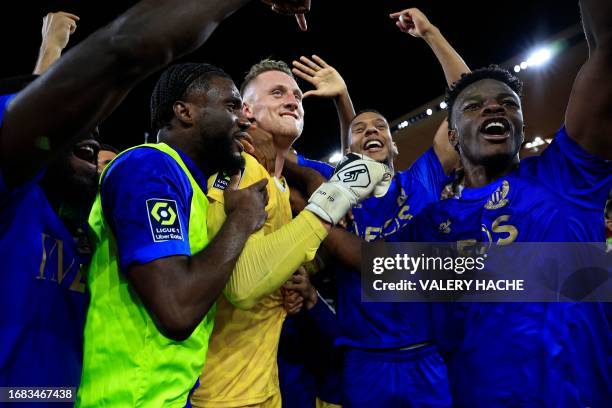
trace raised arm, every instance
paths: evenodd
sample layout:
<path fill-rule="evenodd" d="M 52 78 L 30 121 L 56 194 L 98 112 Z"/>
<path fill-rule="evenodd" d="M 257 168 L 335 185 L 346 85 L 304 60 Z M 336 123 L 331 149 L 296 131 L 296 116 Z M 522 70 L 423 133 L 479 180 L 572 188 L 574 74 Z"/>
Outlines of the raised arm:
<path fill-rule="evenodd" d="M 416 8 L 411 8 L 390 14 L 391 19 L 396 20 L 396 24 L 401 31 L 409 34 L 415 37 L 423 39 L 433 51 L 443 70 L 448 86 L 458 80 L 462 74 L 470 71 L 468 67 L 461 57 L 443 36 L 438 28 L 432 24 L 422 12 Z"/>
<path fill-rule="evenodd" d="M 580 70 L 574 82 L 566 111 L 565 122 L 568 135 L 584 148 L 588 152 L 603 159 L 612 160 L 612 138 L 610 134 L 612 123 L 612 3 L 608 0 L 582 0 L 580 3 L 583 25 L 589 48 L 589 57 Z"/>
<path fill-rule="evenodd" d="M 210 0 L 183 0 L 178 7 L 174 0 L 142 0 L 111 23 L 97 31 L 71 50 L 39 78 L 18 95 L 7 108 L 0 134 L 0 165 L 7 184 L 14 185 L 30 178 L 55 154 L 71 143 L 78 136 L 91 130 L 120 103 L 130 89 L 147 76 L 177 58 L 198 48 L 210 35 L 222 20 L 250 0 L 226 0 L 222 2 Z M 297 3 L 289 0 L 275 0 L 276 5 Z"/>
<path fill-rule="evenodd" d="M 336 69 L 328 64 L 318 56 L 313 55 L 311 60 L 304 56 L 300 57 L 300 61 L 293 61 L 294 68 L 291 70 L 294 74 L 312 84 L 317 89 L 308 91 L 304 93 L 304 97 L 315 96 L 329 98 L 333 100 L 338 114 L 341 136 L 341 151 L 346 155 L 350 150 L 350 145 L 348 141 L 349 126 L 351 121 L 355 115 L 355 111 L 345 82 Z"/>
<path fill-rule="evenodd" d="M 38 58 L 33 73 L 39 75 L 46 71 L 52 64 L 60 58 L 62 52 L 67 45 L 70 37 L 76 30 L 79 17 L 73 14 L 65 12 L 57 12 L 53 13 L 49 13 L 43 18 L 42 35 L 42 40 Z"/>

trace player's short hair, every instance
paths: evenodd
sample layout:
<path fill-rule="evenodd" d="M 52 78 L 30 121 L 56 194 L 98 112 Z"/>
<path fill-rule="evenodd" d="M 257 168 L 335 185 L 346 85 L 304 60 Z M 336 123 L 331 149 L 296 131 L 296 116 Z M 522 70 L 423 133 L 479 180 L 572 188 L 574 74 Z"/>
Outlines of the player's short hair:
<path fill-rule="evenodd" d="M 102 143 L 101 142 L 99 151 L 108 151 L 112 152 L 116 154 L 119 154 L 119 150 L 113 146 L 106 144 Z"/>
<path fill-rule="evenodd" d="M 453 107 L 459 94 L 470 85 L 478 81 L 485 79 L 493 79 L 504 83 L 510 87 L 519 97 L 522 97 L 523 84 L 521 80 L 507 70 L 497 65 L 490 65 L 487 67 L 483 67 L 461 75 L 460 79 L 447 88 L 445 100 L 447 104 L 448 118 L 449 125 L 453 126 Z"/>
<path fill-rule="evenodd" d="M 210 81 L 215 77 L 223 77 L 231 80 L 231 77 L 220 68 L 210 64 L 204 63 L 184 63 L 170 66 L 161 75 L 153 91 L 150 103 L 151 125 L 154 130 L 158 130 L 170 124 L 174 115 L 173 106 L 176 101 L 182 99 L 188 94 L 195 91 L 204 92 L 210 90 Z"/>
<path fill-rule="evenodd" d="M 279 71 L 284 73 L 295 79 L 295 78 L 289 66 L 283 61 L 276 60 L 270 59 L 264 59 L 258 63 L 254 64 L 249 70 L 242 83 L 240 87 L 240 91 L 242 95 L 246 88 L 256 77 L 265 72 L 272 71 Z"/>
<path fill-rule="evenodd" d="M 350 122 L 351 125 L 357 117 L 365 113 L 373 113 L 379 115 L 385 119 L 386 120 L 387 120 L 385 116 L 379 111 L 375 109 L 371 108 L 360 109 L 351 119 Z"/>

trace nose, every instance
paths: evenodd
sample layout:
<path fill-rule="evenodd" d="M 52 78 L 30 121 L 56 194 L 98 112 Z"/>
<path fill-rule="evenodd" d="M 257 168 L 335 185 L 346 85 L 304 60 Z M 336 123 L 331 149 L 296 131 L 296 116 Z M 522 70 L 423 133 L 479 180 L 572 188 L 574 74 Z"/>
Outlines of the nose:
<path fill-rule="evenodd" d="M 240 130 L 242 131 L 246 131 L 251 125 L 251 124 L 250 120 L 246 117 L 242 111 L 238 111 L 240 112 L 237 115 L 237 124 Z"/>
<path fill-rule="evenodd" d="M 484 107 L 483 114 L 488 115 L 501 114 L 499 113 L 504 114 L 505 112 L 505 108 L 500 104 L 496 101 L 488 101 L 485 105 Z"/>
<path fill-rule="evenodd" d="M 370 135 L 378 134 L 379 132 L 377 127 L 373 125 L 371 125 L 366 128 L 365 135 L 366 137 Z"/>
<path fill-rule="evenodd" d="M 292 94 L 288 94 L 286 98 L 285 97 L 284 106 L 285 108 L 290 110 L 293 111 L 297 110 L 299 106 L 299 102 L 296 97 Z"/>

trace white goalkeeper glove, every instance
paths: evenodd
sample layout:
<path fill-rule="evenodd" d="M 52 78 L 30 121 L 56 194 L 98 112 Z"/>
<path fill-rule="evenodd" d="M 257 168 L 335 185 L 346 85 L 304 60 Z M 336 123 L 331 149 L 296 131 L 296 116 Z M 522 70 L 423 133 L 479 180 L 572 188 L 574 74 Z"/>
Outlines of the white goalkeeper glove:
<path fill-rule="evenodd" d="M 384 196 L 388 190 L 393 174 L 393 170 L 385 164 L 376 161 L 363 154 L 349 153 L 336 168 L 334 174 L 328 182 L 322 184 L 310 197 L 306 209 L 312 212 L 329 223 L 336 224 L 347 213 L 350 208 L 372 195 L 379 197 Z"/>

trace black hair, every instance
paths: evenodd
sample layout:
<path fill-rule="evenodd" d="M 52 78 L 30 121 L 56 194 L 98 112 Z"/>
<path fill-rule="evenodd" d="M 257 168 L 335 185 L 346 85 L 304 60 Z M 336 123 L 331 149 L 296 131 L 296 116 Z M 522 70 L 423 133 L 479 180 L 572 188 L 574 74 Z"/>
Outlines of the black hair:
<path fill-rule="evenodd" d="M 504 83 L 510 87 L 519 97 L 522 97 L 523 84 L 521 80 L 512 74 L 507 70 L 497 65 L 490 65 L 487 67 L 483 67 L 461 75 L 460 79 L 447 88 L 445 100 L 447 104 L 448 118 L 449 126 L 453 128 L 453 106 L 459 94 L 470 85 L 478 81 L 485 79 L 493 79 Z"/>
<path fill-rule="evenodd" d="M 119 150 L 113 146 L 106 144 L 102 143 L 101 142 L 99 151 L 108 151 L 112 152 L 116 154 L 119 154 Z"/>
<path fill-rule="evenodd" d="M 173 108 L 174 103 L 184 97 L 190 92 L 197 91 L 207 91 L 210 86 L 210 80 L 215 77 L 221 77 L 231 79 L 231 77 L 221 69 L 213 65 L 205 63 L 184 63 L 171 66 L 162 73 L 152 93 L 150 104 L 151 121 L 151 125 L 154 130 L 158 130 L 168 125 L 173 117 L 174 113 Z"/>
<path fill-rule="evenodd" d="M 370 112 L 381 116 L 382 117 L 386 120 L 387 120 L 385 116 L 377 110 L 370 108 L 367 108 L 360 110 L 351 118 L 350 123 L 352 123 L 359 115 Z"/>

